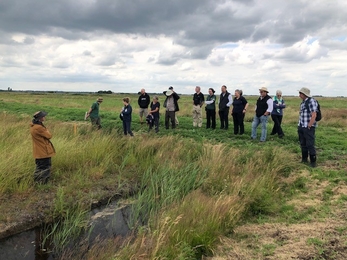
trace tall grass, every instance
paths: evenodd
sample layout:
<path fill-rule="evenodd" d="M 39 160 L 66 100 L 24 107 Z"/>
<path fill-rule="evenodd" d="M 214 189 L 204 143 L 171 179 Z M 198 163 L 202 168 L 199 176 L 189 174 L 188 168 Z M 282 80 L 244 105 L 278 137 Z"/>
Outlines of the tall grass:
<path fill-rule="evenodd" d="M 282 200 L 279 179 L 291 175 L 298 168 L 299 146 L 297 142 L 296 123 L 300 98 L 288 98 L 283 124 L 286 135 L 284 139 L 271 141 L 261 144 L 249 141 L 249 136 L 230 136 L 230 132 L 206 129 L 191 129 L 191 97 L 184 96 L 180 99 L 179 128 L 174 131 L 161 129 L 158 135 L 147 134 L 146 128 L 138 123 L 138 115 L 134 113 L 133 125 L 135 132 L 135 138 L 122 137 L 117 120 L 117 108 L 121 106 L 121 95 L 112 95 L 105 97 L 100 111 L 106 126 L 103 131 L 90 131 L 90 123 L 82 120 L 85 109 L 97 97 L 62 95 L 66 102 L 62 104 L 60 99 L 53 95 L 28 95 L 9 95 L 0 93 L 6 96 L 6 102 L 0 100 L 2 107 L 0 118 L 0 147 L 3 151 L 0 156 L 0 195 L 25 194 L 27 208 L 35 198 L 43 194 L 51 194 L 51 200 L 42 202 L 50 204 L 45 212 L 51 220 L 57 218 L 62 221 L 53 227 L 56 234 L 56 243 L 64 246 L 69 237 L 77 236 L 85 227 L 85 214 L 92 202 L 118 194 L 126 195 L 136 193 L 132 199 L 133 215 L 130 223 L 138 233 L 116 254 L 115 259 L 199 259 L 203 255 L 212 255 L 221 237 L 231 234 L 236 225 L 248 218 L 262 214 L 275 214 L 279 211 Z M 322 99 L 323 118 L 317 131 L 318 161 L 335 162 L 336 172 L 344 172 L 346 138 L 342 138 L 345 133 L 346 117 L 343 99 L 335 99 L 336 109 L 329 100 Z M 53 159 L 52 178 L 47 186 L 34 186 L 33 179 L 34 164 L 29 126 L 31 115 L 38 107 L 49 110 L 46 125 L 54 135 L 52 141 L 58 153 Z M 108 259 L 117 248 L 102 245 L 100 250 L 112 250 L 103 254 L 93 245 L 93 254 L 88 254 L 88 259 Z M 246 132 L 253 117 L 252 108 L 257 97 L 249 97 L 250 107 L 246 116 Z M 4 221 L 16 212 L 6 212 L 6 205 L 0 205 L 0 210 L 7 213 Z M 131 100 L 137 100 L 135 94 Z"/>

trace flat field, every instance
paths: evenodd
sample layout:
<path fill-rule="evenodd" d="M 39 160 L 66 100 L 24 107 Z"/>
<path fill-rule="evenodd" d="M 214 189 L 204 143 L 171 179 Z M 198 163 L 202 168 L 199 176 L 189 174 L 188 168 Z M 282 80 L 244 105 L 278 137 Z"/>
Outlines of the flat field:
<path fill-rule="evenodd" d="M 70 213 L 87 211 L 90 207 L 121 196 L 125 203 L 132 204 L 135 215 L 144 217 L 148 223 L 148 228 L 140 231 L 119 249 L 112 242 L 98 246 L 87 252 L 70 252 L 77 260 L 80 253 L 89 260 L 101 255 L 100 259 L 268 259 L 347 259 L 347 168 L 346 164 L 347 158 L 347 107 L 345 98 L 318 97 L 324 115 L 316 131 L 316 140 L 318 167 L 313 169 L 300 163 L 300 149 L 297 136 L 297 126 L 299 106 L 301 101 L 299 97 L 284 97 L 287 105 L 282 125 L 285 135 L 283 139 L 268 135 L 267 142 L 261 143 L 249 140 L 256 96 L 245 96 L 250 105 L 245 118 L 245 134 L 241 136 L 232 134 L 232 119 L 228 131 L 218 129 L 219 119 L 216 130 L 205 129 L 205 115 L 203 128 L 193 128 L 191 113 L 192 96 L 181 95 L 178 127 L 174 130 L 164 128 L 164 109 L 161 110 L 160 129 L 159 133 L 148 132 L 147 126 L 139 122 L 137 101 L 138 95 L 130 94 L 103 94 L 104 101 L 100 107 L 103 129 L 99 131 L 92 131 L 89 121 L 84 121 L 84 114 L 99 95 L 88 94 L 0 92 L 1 142 L 0 169 L 0 238 L 57 218 L 67 219 Z M 29 126 L 32 116 L 38 109 L 49 112 L 45 124 L 53 135 L 52 141 L 58 153 L 53 159 L 52 176 L 49 185 L 35 186 L 32 179 L 34 164 Z M 134 138 L 124 137 L 119 114 L 124 96 L 130 96 L 133 109 L 133 124 Z M 158 101 L 163 104 L 165 97 L 161 94 Z M 273 125 L 270 119 L 268 126 L 268 134 Z M 134 217 L 132 224 L 134 228 L 138 226 Z"/>

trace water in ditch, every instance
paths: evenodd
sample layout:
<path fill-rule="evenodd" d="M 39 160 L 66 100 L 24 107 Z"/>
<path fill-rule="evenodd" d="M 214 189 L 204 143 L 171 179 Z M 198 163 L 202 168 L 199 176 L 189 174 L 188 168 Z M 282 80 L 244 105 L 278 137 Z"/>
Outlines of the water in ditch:
<path fill-rule="evenodd" d="M 37 228 L 0 240 L 0 259 L 13 260 L 53 260 L 59 258 L 51 247 L 49 241 L 43 241 L 45 231 L 43 227 L 37 227 Z M 91 228 L 88 234 L 84 234 L 81 239 L 86 240 L 86 236 L 89 244 L 92 245 L 96 240 L 119 237 L 124 238 L 131 232 L 127 224 L 130 211 L 130 206 L 122 206 L 121 208 L 117 202 L 113 202 L 103 208 L 96 208 L 91 211 L 89 224 Z"/>

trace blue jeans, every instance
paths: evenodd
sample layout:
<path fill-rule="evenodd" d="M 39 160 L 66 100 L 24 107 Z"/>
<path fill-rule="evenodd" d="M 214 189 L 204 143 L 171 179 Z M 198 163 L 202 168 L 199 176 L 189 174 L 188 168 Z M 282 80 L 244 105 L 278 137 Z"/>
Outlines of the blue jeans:
<path fill-rule="evenodd" d="M 267 128 L 268 118 L 269 116 L 262 115 L 261 117 L 257 117 L 255 114 L 252 124 L 252 130 L 251 137 L 252 139 L 256 139 L 257 137 L 257 128 L 260 123 L 261 125 L 261 134 L 260 141 L 265 141 L 267 136 Z"/>

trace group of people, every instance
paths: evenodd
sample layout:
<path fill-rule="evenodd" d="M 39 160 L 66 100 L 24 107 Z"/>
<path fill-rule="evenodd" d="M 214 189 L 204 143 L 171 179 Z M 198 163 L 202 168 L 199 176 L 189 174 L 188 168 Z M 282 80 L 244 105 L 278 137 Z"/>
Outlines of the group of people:
<path fill-rule="evenodd" d="M 34 114 L 30 128 L 33 144 L 33 155 L 35 159 L 36 168 L 34 174 L 34 181 L 43 184 L 47 183 L 51 174 L 51 157 L 55 155 L 55 150 L 51 141 L 52 135 L 43 123 L 46 119 L 47 113 L 43 111 L 39 111 Z M 302 155 L 302 163 L 310 163 L 310 167 L 316 167 L 315 130 L 317 126 L 316 118 L 318 109 L 318 102 L 311 97 L 309 88 L 302 87 L 299 91 L 299 96 L 302 100 L 300 107 L 300 113 L 298 125 L 298 135 L 300 143 Z M 271 135 L 277 134 L 281 139 L 284 135 L 281 125 L 283 114 L 283 110 L 286 106 L 282 96 L 282 92 L 278 90 L 275 97 L 271 98 L 266 87 L 259 88 L 260 95 L 256 103 L 255 113 L 252 124 L 251 140 L 257 139 L 257 127 L 261 124 L 261 131 L 260 142 L 265 142 L 267 135 L 267 127 L 268 119 L 270 114 L 274 124 Z M 234 124 L 234 134 L 244 134 L 244 117 L 248 107 L 248 103 L 243 95 L 242 90 L 236 89 L 234 99 L 224 84 L 221 88 L 221 93 L 218 102 L 218 112 L 220 120 L 220 129 L 228 130 L 229 122 L 228 118 L 230 107 L 233 106 L 231 113 Z M 204 96 L 201 92 L 201 88 L 197 86 L 192 100 L 193 110 L 193 127 L 202 127 L 202 108 L 205 103 L 206 119 L 206 128 L 216 129 L 216 115 L 217 99 L 214 88 L 209 88 L 209 93 L 205 100 Z M 148 94 L 142 89 L 138 99 L 140 122 L 144 124 L 144 117 L 149 126 L 149 132 L 154 126 L 155 132 L 159 132 L 159 116 L 160 104 L 157 96 L 153 96 L 152 103 Z M 171 128 L 175 129 L 178 122 L 175 112 L 179 111 L 178 101 L 180 97 L 171 87 L 162 93 L 166 96 L 163 106 L 165 109 L 165 128 L 169 129 L 171 122 Z M 134 136 L 131 129 L 132 113 L 132 108 L 130 104 L 130 99 L 127 97 L 123 99 L 123 107 L 120 111 L 120 117 L 123 122 L 124 135 Z M 100 129 L 101 125 L 99 114 L 99 107 L 103 100 L 102 98 L 98 98 L 92 105 L 85 117 L 89 117 L 93 125 Z"/>

